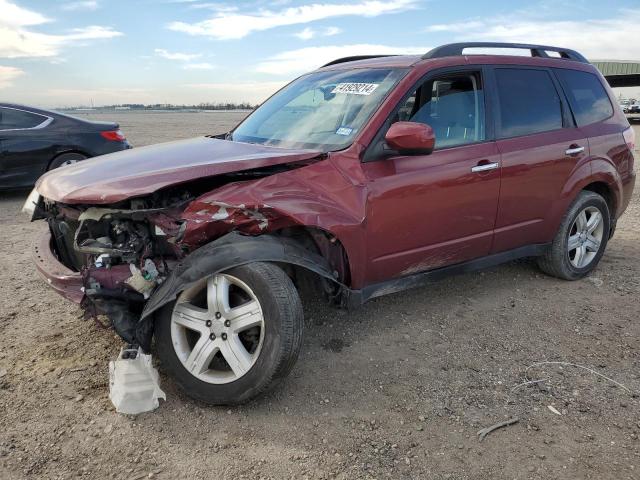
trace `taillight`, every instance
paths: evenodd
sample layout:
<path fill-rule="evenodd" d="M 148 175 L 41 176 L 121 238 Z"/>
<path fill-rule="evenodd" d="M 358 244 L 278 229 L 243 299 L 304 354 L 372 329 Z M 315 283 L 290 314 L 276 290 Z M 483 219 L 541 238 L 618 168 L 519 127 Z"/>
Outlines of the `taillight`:
<path fill-rule="evenodd" d="M 623 131 L 623 137 L 627 145 L 632 152 L 634 151 L 635 147 L 635 132 L 633 128 L 634 127 L 630 127 Z"/>
<path fill-rule="evenodd" d="M 104 131 L 100 132 L 100 135 L 104 138 L 110 141 L 122 141 L 126 140 L 126 138 L 122 132 L 122 131 L 118 129 L 119 130 L 108 131 Z"/>

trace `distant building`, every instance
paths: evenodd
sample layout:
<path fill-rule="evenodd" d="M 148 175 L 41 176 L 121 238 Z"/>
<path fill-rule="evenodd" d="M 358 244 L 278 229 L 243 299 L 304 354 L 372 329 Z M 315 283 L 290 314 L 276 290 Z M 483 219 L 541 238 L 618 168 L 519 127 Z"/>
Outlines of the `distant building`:
<path fill-rule="evenodd" d="M 636 87 L 640 86 L 640 61 L 605 60 L 595 60 L 590 62 L 598 68 L 608 81 L 611 87 Z"/>

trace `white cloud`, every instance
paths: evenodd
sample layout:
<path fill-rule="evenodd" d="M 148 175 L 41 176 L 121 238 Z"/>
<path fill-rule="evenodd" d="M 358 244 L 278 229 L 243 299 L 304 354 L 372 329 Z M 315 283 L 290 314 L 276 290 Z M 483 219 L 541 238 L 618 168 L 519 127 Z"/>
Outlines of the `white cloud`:
<path fill-rule="evenodd" d="M 164 49 L 158 49 L 158 48 L 154 50 L 156 55 L 169 60 L 182 61 L 190 61 L 198 58 L 202 56 L 201 54 L 191 54 L 175 52 L 170 52 Z"/>
<path fill-rule="evenodd" d="M 465 23 L 440 24 L 428 27 L 428 31 L 455 33 L 457 40 L 472 40 L 535 43 L 574 49 L 591 59 L 623 59 L 640 60 L 640 49 L 637 42 L 633 40 L 638 34 L 638 24 L 640 24 L 640 9 L 622 10 L 616 16 L 606 19 L 591 19 L 576 21 L 567 20 L 563 21 L 549 20 L 538 18 L 528 18 L 521 16 L 507 16 L 489 20 L 475 20 Z"/>
<path fill-rule="evenodd" d="M 182 68 L 186 70 L 211 70 L 215 68 L 215 65 L 214 65 L 210 63 L 203 62 L 201 63 L 189 63 L 185 64 Z"/>
<path fill-rule="evenodd" d="M 50 57 L 57 56 L 63 47 L 82 41 L 112 38 L 123 34 L 111 28 L 96 25 L 73 29 L 65 34 L 46 34 L 35 32 L 30 28 L 51 21 L 39 13 L 21 7 L 6 0 L 0 0 L 0 58 L 41 57 Z"/>
<path fill-rule="evenodd" d="M 5 66 L 0 65 L 0 89 L 8 87 L 12 85 L 14 80 L 25 73 L 20 69 L 15 67 Z"/>
<path fill-rule="evenodd" d="M 121 32 L 116 31 L 109 27 L 95 26 L 73 29 L 70 33 L 58 35 L 45 34 L 34 32 L 21 28 L 14 28 L 3 25 L 0 19 L 0 57 L 9 58 L 32 57 L 50 57 L 58 55 L 63 47 L 84 40 L 106 39 L 121 36 Z"/>
<path fill-rule="evenodd" d="M 301 40 L 309 40 L 313 38 L 316 34 L 315 30 L 309 27 L 307 27 L 301 31 L 294 34 L 294 36 L 300 39 Z"/>
<path fill-rule="evenodd" d="M 320 30 L 315 30 L 309 27 L 307 27 L 301 31 L 294 34 L 294 36 L 304 41 L 309 40 L 317 36 L 333 36 L 338 34 L 342 32 L 341 28 L 335 27 L 328 27 L 324 29 Z"/>
<path fill-rule="evenodd" d="M 373 17 L 385 14 L 396 13 L 414 8 L 417 0 L 391 0 L 387 1 L 371 0 L 356 0 L 356 3 L 346 4 L 314 4 L 287 8 L 278 11 L 270 10 L 261 10 L 256 13 L 219 12 L 212 18 L 195 23 L 173 22 L 168 25 L 169 29 L 195 35 L 209 36 L 218 39 L 241 39 L 254 32 L 261 31 L 283 26 L 303 24 L 324 19 L 345 16 L 352 16 Z"/>
<path fill-rule="evenodd" d="M 51 21 L 44 16 L 36 12 L 20 7 L 17 5 L 6 0 L 0 0 L 0 11 L 2 14 L 0 17 L 0 25 L 21 27 L 37 25 Z"/>
<path fill-rule="evenodd" d="M 481 21 L 468 21 L 464 22 L 445 24 L 441 24 L 431 25 L 424 30 L 429 33 L 439 32 L 456 33 L 460 33 L 468 31 L 470 29 L 474 29 L 481 28 L 486 24 Z"/>
<path fill-rule="evenodd" d="M 226 4 L 205 2 L 203 3 L 192 3 L 189 8 L 196 9 L 206 9 L 211 10 L 217 12 L 234 12 L 238 10 L 237 6 L 228 5 Z"/>
<path fill-rule="evenodd" d="M 99 8 L 99 2 L 95 0 L 87 0 L 85 1 L 74 1 L 63 4 L 61 8 L 67 11 L 74 11 L 87 10 L 91 11 Z"/>
<path fill-rule="evenodd" d="M 359 55 L 373 55 L 377 54 L 384 55 L 421 54 L 428 52 L 429 47 L 396 47 L 372 44 L 354 44 L 350 45 L 314 47 L 308 47 L 279 53 L 258 64 L 256 68 L 257 72 L 279 75 L 289 75 L 314 70 L 329 62 L 338 58 Z"/>

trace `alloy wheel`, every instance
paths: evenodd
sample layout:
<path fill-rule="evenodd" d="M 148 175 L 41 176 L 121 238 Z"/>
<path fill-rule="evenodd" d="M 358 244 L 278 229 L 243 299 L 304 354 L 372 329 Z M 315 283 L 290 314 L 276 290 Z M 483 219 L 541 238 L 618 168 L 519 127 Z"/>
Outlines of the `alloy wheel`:
<path fill-rule="evenodd" d="M 596 206 L 589 206 L 582 210 L 576 217 L 570 229 L 567 241 L 567 251 L 571 265 L 577 268 L 585 268 L 593 261 L 600 249 L 604 236 L 604 224 L 602 212 Z"/>
<path fill-rule="evenodd" d="M 263 312 L 259 301 L 249 286 L 237 278 L 227 274 L 216 274 L 205 279 L 182 293 L 179 297 L 173 309 L 171 321 L 171 336 L 174 349 L 181 363 L 192 375 L 205 382 L 215 384 L 230 383 L 245 375 L 255 363 L 260 353 L 264 340 L 265 325 Z"/>

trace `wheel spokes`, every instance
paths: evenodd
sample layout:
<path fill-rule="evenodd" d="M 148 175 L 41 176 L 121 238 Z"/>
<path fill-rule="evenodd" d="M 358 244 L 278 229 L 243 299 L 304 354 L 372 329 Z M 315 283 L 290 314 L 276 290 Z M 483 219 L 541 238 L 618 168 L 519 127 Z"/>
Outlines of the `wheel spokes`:
<path fill-rule="evenodd" d="M 232 330 L 235 333 L 239 333 L 255 326 L 261 325 L 263 318 L 260 307 L 257 301 L 252 300 L 242 305 L 229 310 L 225 316 L 230 321 Z"/>
<path fill-rule="evenodd" d="M 568 242 L 568 251 L 570 252 L 574 250 L 579 247 L 580 247 L 581 243 L 580 233 L 573 235 L 569 237 Z"/>
<path fill-rule="evenodd" d="M 575 222 L 578 229 L 578 231 L 583 231 L 586 227 L 587 223 L 586 211 L 584 210 L 580 212 L 580 213 L 577 217 Z"/>
<path fill-rule="evenodd" d="M 193 373 L 197 375 L 201 374 L 207 371 L 212 360 L 215 355 L 221 348 L 221 341 L 217 339 L 212 341 L 208 335 L 202 335 L 189 355 L 185 363 L 188 369 Z"/>
<path fill-rule="evenodd" d="M 600 242 L 597 238 L 592 235 L 588 235 L 585 241 L 584 246 L 588 251 L 592 252 L 596 252 L 599 250 L 600 246 Z"/>
<path fill-rule="evenodd" d="M 245 348 L 237 334 L 233 334 L 225 341 L 221 343 L 220 352 L 236 376 L 239 377 L 243 376 L 251 368 L 252 362 L 252 356 Z"/>
<path fill-rule="evenodd" d="M 228 274 L 217 274 L 209 277 L 183 293 L 174 306 L 172 317 L 172 339 L 174 348 L 184 367 L 193 375 L 203 381 L 215 384 L 220 384 L 232 382 L 248 373 L 259 356 L 264 336 L 264 318 L 259 301 L 249 286 L 239 279 Z M 206 309 L 198 302 L 206 295 Z M 191 335 L 196 331 L 200 336 Z M 246 332 L 256 327 L 256 331 Z"/>
<path fill-rule="evenodd" d="M 602 216 L 600 212 L 596 211 L 592 213 L 586 225 L 586 230 L 588 234 L 592 234 L 600 224 L 602 220 Z"/>
<path fill-rule="evenodd" d="M 207 279 L 207 302 L 209 311 L 213 314 L 217 312 L 223 313 L 229 311 L 229 293 L 230 281 L 223 275 L 216 275 Z"/>
<path fill-rule="evenodd" d="M 173 311 L 173 321 L 177 324 L 188 329 L 199 332 L 203 332 L 206 328 L 206 322 L 210 316 L 207 310 L 195 306 L 187 302 L 176 304 Z"/>
<path fill-rule="evenodd" d="M 586 256 L 586 252 L 587 254 L 586 248 L 584 245 L 580 245 L 575 251 L 576 252 L 573 261 L 575 265 L 579 268 L 581 268 L 585 262 Z"/>

